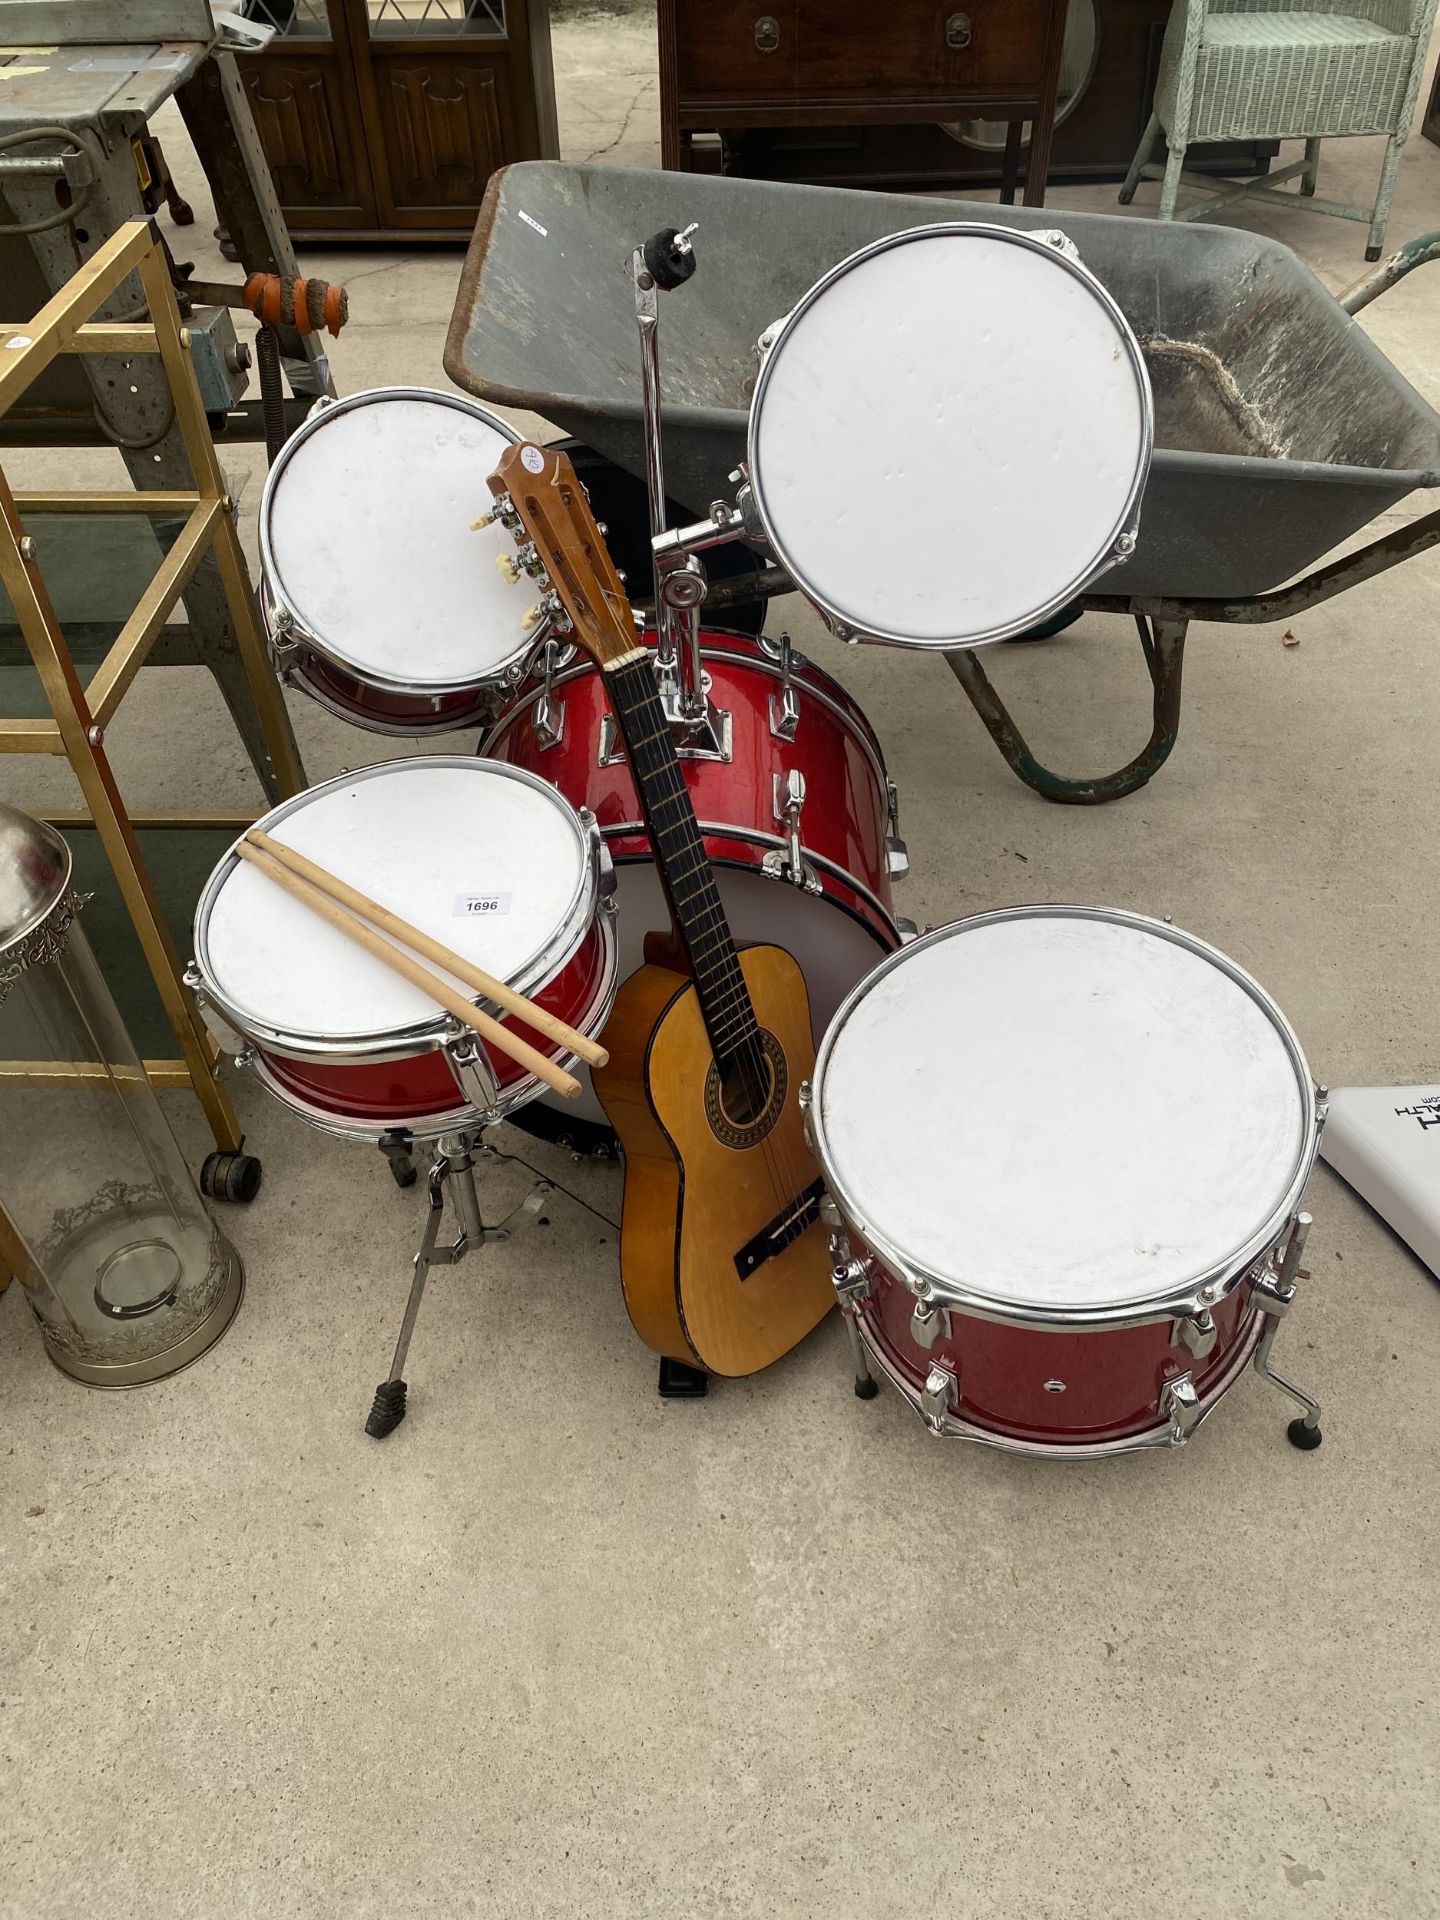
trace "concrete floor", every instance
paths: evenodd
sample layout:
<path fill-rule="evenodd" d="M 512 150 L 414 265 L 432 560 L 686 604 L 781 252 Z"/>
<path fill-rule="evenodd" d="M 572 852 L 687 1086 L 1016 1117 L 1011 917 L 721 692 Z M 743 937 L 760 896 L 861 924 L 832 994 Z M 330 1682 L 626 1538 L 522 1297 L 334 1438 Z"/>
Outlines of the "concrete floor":
<path fill-rule="evenodd" d="M 894 1396 L 856 1403 L 835 1318 L 780 1366 L 696 1404 L 663 1404 L 621 1307 L 612 1228 L 566 1201 L 543 1232 L 434 1281 L 410 1362 L 412 1417 L 382 1448 L 359 1432 L 397 1324 L 422 1204 L 394 1190 L 371 1154 L 307 1131 L 244 1081 L 234 1091 L 267 1174 L 260 1201 L 224 1217 L 250 1273 L 245 1307 L 222 1345 L 192 1372 L 134 1395 L 88 1395 L 50 1369 L 17 1287 L 1 1300 L 0 1913 L 9 1916 L 627 1915 L 1112 1916 L 1129 1913 L 1415 1917 L 1440 1912 L 1435 1624 L 1437 1289 L 1427 1273 L 1328 1171 L 1312 1182 L 1311 1279 L 1277 1353 L 1325 1402 L 1325 1446 L 1305 1456 L 1285 1444 L 1282 1399 L 1247 1375 L 1190 1450 L 1068 1469 L 934 1443 Z M 1335 1085 L 1440 1075 L 1434 967 L 1440 852 L 1431 748 L 1440 720 L 1430 649 L 1440 562 L 1424 559 L 1280 629 L 1195 632 L 1180 747 L 1140 796 L 1096 811 L 1048 808 L 1011 778 L 939 660 L 837 647 L 791 602 L 795 638 L 856 691 L 886 744 L 914 864 L 901 907 L 923 923 L 1029 898 L 1104 901 L 1171 916 L 1252 968 L 1294 1022 L 1318 1077 Z M 1147 688 L 1132 634 L 1091 617 L 1054 643 L 1001 650 L 991 671 L 1053 765 L 1096 770 L 1125 758 L 1148 725 Z M 354 319 L 333 353 L 341 390 L 400 379 L 437 384 L 459 253 L 312 255 L 306 263 L 352 286 Z M 254 803 L 253 782 L 203 674 L 147 674 L 111 737 L 131 805 Z M 646 15 L 562 22 L 556 48 L 567 153 L 643 163 L 657 159 L 652 26 Z M 1436 284 L 1421 274 L 1365 315 L 1364 326 L 1431 402 L 1440 403 Z M 1333 289 L 1361 271 L 1362 231 L 1305 213 L 1254 222 L 1300 249 Z M 1402 170 L 1392 240 L 1440 225 L 1440 150 L 1416 140 Z M 292 703 L 312 780 L 387 748 Z M 613 1214 L 619 1177 L 506 1134 L 499 1137 Z M 1379 156 L 1361 144 L 1327 152 L 1324 191 L 1364 198 Z M 214 267 L 200 178 L 169 122 L 162 132 L 201 221 L 179 249 Z M 63 768 L 9 763 L 6 797 L 72 803 Z M 101 455 L 15 459 L 17 482 L 90 472 Z M 227 453 L 252 534 L 261 458 Z M 528 1176 L 507 1165 L 486 1189 L 495 1213 L 519 1200 Z M 189 1100 L 167 1107 L 197 1159 L 205 1140 Z M 1056 192 L 1058 205 L 1112 206 L 1112 188 Z"/>

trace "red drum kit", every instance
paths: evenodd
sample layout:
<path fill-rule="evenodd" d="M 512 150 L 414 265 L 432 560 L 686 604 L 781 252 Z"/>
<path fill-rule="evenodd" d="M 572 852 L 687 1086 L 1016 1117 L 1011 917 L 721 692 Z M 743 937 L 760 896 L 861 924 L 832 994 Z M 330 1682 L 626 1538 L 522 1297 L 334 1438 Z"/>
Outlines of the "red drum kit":
<path fill-rule="evenodd" d="M 707 522 L 665 528 L 657 299 L 695 271 L 689 231 L 659 235 L 633 255 L 657 606 L 644 645 L 733 937 L 794 955 L 808 984 L 817 1055 L 812 1081 L 795 1090 L 823 1185 L 836 1290 L 863 1398 L 885 1377 L 933 1433 L 1058 1459 L 1185 1443 L 1251 1362 L 1302 1406 L 1289 1438 L 1319 1445 L 1318 1404 L 1270 1366 L 1276 1328 L 1293 1299 L 1309 1217 L 1299 1209 L 1326 1112 L 1293 1032 L 1260 987 L 1223 954 L 1166 923 L 1082 904 L 1009 907 L 925 932 L 894 916 L 891 882 L 907 870 L 895 794 L 875 732 L 850 694 L 789 644 L 704 624 L 705 552 L 735 540 L 767 549 L 837 636 L 907 648 L 962 649 L 1025 633 L 1134 551 L 1154 432 L 1149 378 L 1131 327 L 1064 235 L 945 223 L 886 238 L 839 264 L 760 338 L 746 465 Z M 600 671 L 573 645 L 531 546 L 517 557 L 485 514 L 487 476 L 517 437 L 503 421 L 452 394 L 394 387 L 321 406 L 276 459 L 261 503 L 262 594 L 276 667 L 291 684 L 363 729 L 417 737 L 482 725 L 481 755 L 400 759 L 325 782 L 274 810 L 260 826 L 592 1040 L 671 913 Z M 403 1363 L 428 1268 L 484 1242 L 470 1158 L 483 1129 L 503 1117 L 568 1140 L 605 1127 L 576 1049 L 512 1022 L 547 1057 L 549 1086 L 230 852 L 201 895 L 190 982 L 218 1032 L 279 1100 L 325 1131 L 380 1143 L 403 1170 L 411 1141 L 435 1143 L 428 1221 L 398 1349 L 367 1430 L 386 1433 L 404 1413 Z M 455 1244 L 436 1247 L 446 1188 L 460 1215 Z"/>

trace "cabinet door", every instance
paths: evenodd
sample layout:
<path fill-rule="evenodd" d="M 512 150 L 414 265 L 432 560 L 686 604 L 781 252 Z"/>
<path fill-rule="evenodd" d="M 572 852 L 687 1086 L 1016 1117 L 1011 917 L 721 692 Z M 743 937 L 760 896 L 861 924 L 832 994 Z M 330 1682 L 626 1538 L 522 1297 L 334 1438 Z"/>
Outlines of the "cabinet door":
<path fill-rule="evenodd" d="M 237 58 L 281 208 L 292 229 L 369 229 L 377 223 L 374 185 L 359 120 L 353 68 L 344 32 L 333 33 L 324 0 L 246 0 L 245 11 L 252 17 L 276 28 L 276 37 L 263 52 Z"/>
<path fill-rule="evenodd" d="M 538 156 L 541 150 L 523 0 L 364 0 L 352 18 L 365 112 L 371 125 L 377 189 L 385 225 L 470 230 L 491 173 L 511 160 Z"/>

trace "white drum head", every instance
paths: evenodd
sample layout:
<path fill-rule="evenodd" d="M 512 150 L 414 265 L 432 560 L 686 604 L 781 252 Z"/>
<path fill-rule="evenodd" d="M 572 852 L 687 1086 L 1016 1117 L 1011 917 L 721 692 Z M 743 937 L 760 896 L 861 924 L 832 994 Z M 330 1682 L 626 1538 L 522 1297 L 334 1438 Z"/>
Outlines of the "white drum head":
<path fill-rule="evenodd" d="M 397 388 L 358 393 L 313 415 L 291 438 L 268 476 L 260 512 L 262 569 L 273 606 L 327 654 L 368 683 L 430 693 L 482 685 L 530 647 L 522 620 L 539 595 L 528 577 L 512 587 L 497 572 L 497 558 L 513 554 L 513 543 L 498 525 L 472 532 L 470 524 L 494 505 L 487 483 L 506 447 L 518 438 L 504 422 L 468 401 L 441 392 Z"/>
<path fill-rule="evenodd" d="M 1137 342 L 1115 302 L 1073 254 L 1029 233 L 985 225 L 944 225 L 894 236 L 852 256 L 818 284 L 781 325 L 756 386 L 749 427 L 749 475 L 758 512 L 777 556 L 805 594 L 848 634 L 921 647 L 964 647 L 1022 632 L 1068 603 L 1132 541 L 1154 436 L 1149 380 Z"/>
<path fill-rule="evenodd" d="M 399 760 L 327 782 L 282 807 L 261 824 L 267 831 L 461 955 L 512 984 L 522 982 L 572 922 L 589 884 L 589 857 L 581 822 L 565 800 L 542 782 L 493 762 L 458 756 Z M 439 1021 L 436 1003 L 246 862 L 227 856 L 212 878 L 196 914 L 197 963 L 223 1007 L 276 1034 L 344 1041 L 388 1035 Z"/>
<path fill-rule="evenodd" d="M 1259 989 L 1213 949 L 1151 921 L 1097 910 L 1046 907 L 978 918 L 930 934 L 886 963 L 836 1018 L 820 1051 L 813 1122 L 821 1160 L 842 1207 L 912 1270 L 963 1296 L 1061 1319 L 1095 1317 L 1173 1298 L 1214 1275 L 1233 1279 L 1278 1232 L 1314 1161 L 1313 1101 L 1308 1072 L 1290 1029 Z"/>

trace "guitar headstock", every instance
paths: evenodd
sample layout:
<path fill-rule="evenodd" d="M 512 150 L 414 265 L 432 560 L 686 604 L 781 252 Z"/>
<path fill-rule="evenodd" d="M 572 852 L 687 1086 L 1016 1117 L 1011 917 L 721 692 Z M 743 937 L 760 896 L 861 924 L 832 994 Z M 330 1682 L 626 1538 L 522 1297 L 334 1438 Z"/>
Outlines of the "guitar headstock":
<path fill-rule="evenodd" d="M 556 632 L 572 631 L 575 639 L 603 670 L 629 659 L 639 651 L 633 613 L 583 487 L 567 454 L 528 442 L 508 447 L 488 483 L 497 500 L 496 515 L 522 546 L 514 574 L 525 571 L 550 589 L 540 605 L 549 611 L 563 610 L 564 619 L 556 619 Z"/>

